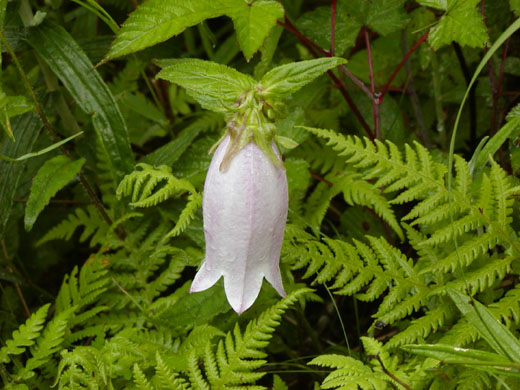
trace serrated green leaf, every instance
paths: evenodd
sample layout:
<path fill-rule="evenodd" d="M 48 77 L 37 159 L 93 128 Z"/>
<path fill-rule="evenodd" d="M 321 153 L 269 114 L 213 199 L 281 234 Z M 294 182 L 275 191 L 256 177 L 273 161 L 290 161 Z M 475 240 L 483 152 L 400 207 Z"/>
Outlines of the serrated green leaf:
<path fill-rule="evenodd" d="M 217 112 L 227 112 L 230 108 L 244 92 L 254 88 L 255 84 L 254 79 L 227 66 L 208 61 L 196 59 L 181 59 L 177 60 L 169 60 L 160 64 L 168 65 L 158 73 L 156 77 L 164 79 L 177 84 L 185 88 L 190 96 L 197 100 L 203 108 Z"/>
<path fill-rule="evenodd" d="M 79 172 L 85 161 L 84 159 L 73 161 L 66 157 L 60 155 L 45 162 L 43 166 L 38 171 L 33 180 L 29 197 L 27 202 L 24 221 L 26 231 L 31 230 L 38 216 L 49 201 L 56 193 L 73 179 Z"/>
<path fill-rule="evenodd" d="M 342 0 L 338 6 L 345 7 L 348 13 L 354 17 L 360 24 L 367 26 L 372 30 L 382 35 L 387 35 L 393 32 L 401 29 L 407 24 L 409 19 L 403 7 L 405 0 Z"/>
<path fill-rule="evenodd" d="M 313 80 L 329 70 L 337 66 L 347 62 L 345 59 L 337 57 L 328 57 L 291 63 L 277 67 L 266 73 L 260 82 L 259 88 L 261 95 L 267 98 L 275 97 L 279 98 L 287 96 L 298 90 Z"/>
<path fill-rule="evenodd" d="M 126 123 L 112 94 L 103 80 L 81 48 L 67 32 L 61 27 L 46 21 L 39 26 L 31 29 L 28 38 L 29 43 L 47 63 L 58 77 L 80 107 L 88 114 L 93 116 L 93 123 L 107 158 L 112 176 L 118 183 L 134 166 L 134 156 L 130 146 Z"/>
<path fill-rule="evenodd" d="M 139 6 L 130 16 L 122 26 L 103 61 L 105 62 L 115 58 L 135 52 L 164 41 L 182 32 L 188 27 L 195 25 L 206 19 L 220 16 L 224 14 L 227 8 L 220 0 L 199 0 L 195 1 L 177 0 L 148 0 Z"/>
<path fill-rule="evenodd" d="M 284 17 L 284 10 L 281 4 L 273 0 L 259 0 L 255 1 L 233 0 L 228 0 L 230 6 L 228 14 L 233 20 L 234 25 L 239 45 L 247 61 L 249 61 L 258 50 L 273 27 L 275 26 L 278 19 Z"/>
<path fill-rule="evenodd" d="M 330 48 L 331 28 L 322 28 L 330 23 L 332 9 L 329 5 L 325 7 L 319 7 L 312 11 L 305 14 L 297 20 L 297 25 L 303 33 L 317 44 L 323 48 Z M 362 25 L 358 20 L 349 14 L 344 1 L 337 2 L 335 26 L 335 54 L 342 55 L 348 48 L 353 47 Z"/>
<path fill-rule="evenodd" d="M 481 2 L 478 0 L 448 0 L 447 3 L 446 13 L 442 16 L 438 24 L 430 32 L 428 41 L 434 50 L 435 50 L 454 41 L 458 42 L 461 46 L 478 47 L 483 47 L 489 40 L 486 27 L 482 19 L 482 16 L 476 6 Z"/>
<path fill-rule="evenodd" d="M 12 338 L 6 341 L 5 346 L 0 349 L 0 363 L 9 363 L 10 360 L 9 355 L 14 355 L 23 353 L 25 351 L 25 347 L 28 347 L 34 344 L 34 340 L 40 335 L 40 332 L 43 327 L 50 304 L 46 304 L 39 309 L 28 318 L 26 322 L 13 332 Z"/>
<path fill-rule="evenodd" d="M 424 6 L 432 7 L 437 9 L 446 10 L 448 6 L 448 0 L 417 0 L 418 3 Z"/>

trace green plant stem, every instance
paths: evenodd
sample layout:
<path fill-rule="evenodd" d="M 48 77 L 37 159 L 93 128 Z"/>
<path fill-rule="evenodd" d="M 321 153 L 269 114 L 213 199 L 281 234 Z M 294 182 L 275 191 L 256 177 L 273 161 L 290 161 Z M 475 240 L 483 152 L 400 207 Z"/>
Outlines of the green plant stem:
<path fill-rule="evenodd" d="M 15 64 L 28 91 L 34 103 L 36 112 L 47 130 L 51 135 L 55 142 L 59 142 L 61 139 L 48 120 L 24 71 L 16 55 L 2 32 L 0 32 L 0 41 L 3 43 Z M 88 182 L 85 176 L 80 172 L 78 175 L 82 185 L 105 221 L 109 226 L 112 225 L 112 221 L 105 210 L 103 205 L 96 195 L 93 189 Z M 64 146 L 60 146 L 60 150 L 65 156 L 70 158 L 70 154 Z M 117 233 L 120 238 L 123 239 L 125 234 L 119 231 Z"/>
<path fill-rule="evenodd" d="M 339 319 L 340 323 L 346 343 L 347 349 L 350 357 L 352 355 L 349 343 L 344 324 L 342 319 L 341 314 L 334 298 L 330 290 L 326 284 L 324 284 L 324 286 L 330 297 L 336 312 Z"/>
<path fill-rule="evenodd" d="M 470 135 L 469 144 L 470 150 L 474 150 L 477 146 L 477 135 L 476 131 L 477 125 L 477 120 L 476 99 L 475 88 L 471 88 L 469 96 L 469 123 Z M 467 85 L 471 82 L 471 74 L 468 67 L 463 53 L 460 46 L 455 41 L 452 44 L 458 60 Z M 491 80 L 493 93 L 493 97 L 494 103 L 496 94 L 493 80 Z M 496 132 L 496 129 L 492 128 L 492 132 Z"/>

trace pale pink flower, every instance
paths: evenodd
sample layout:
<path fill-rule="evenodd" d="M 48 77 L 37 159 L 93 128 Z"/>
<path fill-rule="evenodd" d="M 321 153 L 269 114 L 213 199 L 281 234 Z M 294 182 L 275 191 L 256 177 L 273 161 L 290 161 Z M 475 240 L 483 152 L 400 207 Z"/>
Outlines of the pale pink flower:
<path fill-rule="evenodd" d="M 264 277 L 282 296 L 286 296 L 282 283 L 279 266 L 279 259 L 288 210 L 288 185 L 284 169 L 278 166 L 253 142 L 246 145 L 232 158 L 228 166 L 221 170 L 221 164 L 231 139 L 227 135 L 217 149 L 211 162 L 204 185 L 203 206 L 204 229 L 206 246 L 205 258 L 190 288 L 190 292 L 197 292 L 207 289 L 213 285 L 223 276 L 226 296 L 233 309 L 240 314 L 249 308 L 257 298 Z M 280 156 L 273 142 L 272 147 L 279 161 Z"/>

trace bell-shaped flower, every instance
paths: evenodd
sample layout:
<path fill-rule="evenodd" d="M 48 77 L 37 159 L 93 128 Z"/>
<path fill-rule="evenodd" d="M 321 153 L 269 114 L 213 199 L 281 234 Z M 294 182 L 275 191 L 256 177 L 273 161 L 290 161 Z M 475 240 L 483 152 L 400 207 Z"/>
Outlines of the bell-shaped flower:
<path fill-rule="evenodd" d="M 197 292 L 207 289 L 213 285 L 223 276 L 226 296 L 233 309 L 240 314 L 249 308 L 257 298 L 264 277 L 282 296 L 286 296 L 282 283 L 279 266 L 279 260 L 288 209 L 288 185 L 285 171 L 282 166 L 280 156 L 273 142 L 271 146 L 278 165 L 254 142 L 250 142 L 241 148 L 226 164 L 225 170 L 221 166 L 228 150 L 230 139 L 229 134 L 219 145 L 211 162 L 204 185 L 203 207 L 204 230 L 206 246 L 205 258 L 191 286 L 190 292 Z"/>

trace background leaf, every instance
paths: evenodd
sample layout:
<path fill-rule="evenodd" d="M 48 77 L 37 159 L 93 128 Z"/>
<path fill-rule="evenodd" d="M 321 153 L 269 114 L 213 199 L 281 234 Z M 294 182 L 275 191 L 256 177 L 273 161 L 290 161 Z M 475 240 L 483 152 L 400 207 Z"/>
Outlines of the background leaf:
<path fill-rule="evenodd" d="M 94 115 L 94 124 L 105 153 L 108 158 L 112 175 L 118 183 L 125 174 L 133 170 L 134 158 L 130 145 L 126 123 L 112 94 L 103 80 L 83 51 L 70 35 L 60 26 L 45 21 L 39 26 L 32 29 L 27 40 L 46 62 L 61 81 L 80 107 L 88 114 Z"/>
<path fill-rule="evenodd" d="M 371 1 L 361 0 L 342 0 L 339 7 L 346 9 L 348 13 L 354 17 L 361 24 L 382 35 L 387 35 L 404 27 L 408 22 L 408 18 L 403 6 L 406 0 L 375 0 Z"/>
<path fill-rule="evenodd" d="M 489 40 L 486 27 L 482 20 L 482 16 L 477 8 L 480 4 L 480 0 L 448 0 L 445 15 L 443 15 L 439 23 L 431 31 L 428 40 L 433 49 L 435 50 L 454 41 L 458 42 L 461 46 L 478 47 L 483 47 Z"/>
<path fill-rule="evenodd" d="M 166 66 L 163 69 L 156 77 L 164 79 L 177 84 L 185 88 L 190 95 L 200 103 L 202 107 L 217 112 L 226 112 L 237 100 L 243 93 L 253 88 L 256 84 L 254 79 L 229 67 L 213 62 L 196 59 L 179 59 L 160 63 Z"/>
<path fill-rule="evenodd" d="M 27 202 L 24 221 L 26 231 L 31 230 L 38 216 L 49 201 L 56 193 L 73 179 L 80 171 L 85 161 L 84 159 L 80 159 L 73 161 L 66 157 L 60 155 L 46 161 L 39 170 L 33 180 L 29 197 Z"/>
<path fill-rule="evenodd" d="M 31 150 L 35 142 L 42 125 L 38 116 L 34 113 L 30 112 L 14 118 L 12 122 L 14 134 L 17 141 L 14 142 L 9 139 L 4 139 L 0 149 L 1 154 L 14 157 L 21 153 L 27 152 Z M 3 237 L 5 227 L 9 217 L 12 205 L 13 199 L 17 189 L 18 182 L 25 168 L 25 162 L 12 162 L 0 161 L 0 238 Z"/>
<path fill-rule="evenodd" d="M 266 73 L 260 82 L 261 95 L 265 97 L 282 97 L 287 96 L 301 88 L 327 71 L 339 65 L 348 62 L 344 59 L 335 57 L 328 57 L 291 63 L 277 67 Z"/>
<path fill-rule="evenodd" d="M 251 2 L 246 2 L 242 0 L 227 1 L 230 3 L 230 12 L 227 14 L 232 18 L 236 32 L 239 45 L 248 62 L 258 50 L 263 43 L 272 28 L 276 25 L 276 21 L 284 16 L 284 10 L 281 4 L 273 0 L 259 0 Z"/>
<path fill-rule="evenodd" d="M 188 27 L 195 25 L 206 19 L 221 16 L 225 10 L 220 1 L 206 0 L 200 0 L 187 2 L 183 0 L 149 0 L 141 4 L 137 10 L 132 13 L 126 22 L 122 26 L 103 61 L 104 62 L 145 48 L 164 41 L 175 35 L 180 33 Z"/>

